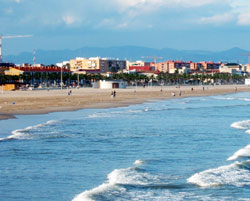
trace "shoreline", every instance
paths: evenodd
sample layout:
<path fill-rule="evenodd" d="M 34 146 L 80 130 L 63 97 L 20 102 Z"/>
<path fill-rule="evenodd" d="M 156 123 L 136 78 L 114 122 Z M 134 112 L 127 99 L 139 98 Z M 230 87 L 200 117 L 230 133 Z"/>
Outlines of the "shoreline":
<path fill-rule="evenodd" d="M 68 95 L 69 90 L 65 89 L 61 90 L 51 90 L 49 91 L 45 90 L 23 91 L 7 91 L 0 95 L 0 120 L 5 120 L 14 118 L 18 115 L 45 114 L 54 112 L 71 111 L 90 108 L 102 108 L 123 107 L 135 104 L 140 104 L 145 102 L 158 100 L 180 98 L 204 96 L 222 95 L 241 92 L 250 92 L 250 87 L 245 85 L 216 85 L 214 86 L 181 86 L 178 88 L 175 86 L 151 87 L 141 88 L 143 87 L 122 89 L 116 89 L 117 94 L 115 98 L 111 98 L 111 91 L 115 89 L 99 89 L 88 88 L 72 89 L 72 94 Z M 181 96 L 179 96 L 180 90 L 181 92 Z M 171 95 L 175 92 L 175 96 Z"/>

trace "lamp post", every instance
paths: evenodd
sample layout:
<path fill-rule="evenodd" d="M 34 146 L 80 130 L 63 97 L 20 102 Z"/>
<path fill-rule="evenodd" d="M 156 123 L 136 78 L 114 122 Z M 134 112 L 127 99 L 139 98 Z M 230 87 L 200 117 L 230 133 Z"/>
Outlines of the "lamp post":
<path fill-rule="evenodd" d="M 61 67 L 61 91 L 62 89 L 62 68 L 64 67 Z"/>
<path fill-rule="evenodd" d="M 77 79 L 78 87 L 79 89 L 79 71 L 77 74 Z"/>

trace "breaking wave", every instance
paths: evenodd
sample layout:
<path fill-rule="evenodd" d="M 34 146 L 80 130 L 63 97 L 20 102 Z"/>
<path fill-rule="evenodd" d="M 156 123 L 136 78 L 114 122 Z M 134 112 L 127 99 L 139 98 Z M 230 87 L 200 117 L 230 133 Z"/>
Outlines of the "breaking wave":
<path fill-rule="evenodd" d="M 132 167 L 124 169 L 116 169 L 111 172 L 107 177 L 107 181 L 99 186 L 90 190 L 85 191 L 75 197 L 72 201 L 79 201 L 110 200 L 155 200 L 155 190 L 158 189 L 165 191 L 163 192 L 165 193 L 159 194 L 159 198 L 164 195 L 170 198 L 171 194 L 167 189 L 173 189 L 182 188 L 181 186 L 164 183 L 164 179 L 158 175 L 154 175 L 149 173 L 145 170 L 138 167 Z M 143 160 L 137 160 L 133 163 L 138 165 L 143 164 Z"/>
<path fill-rule="evenodd" d="M 34 126 L 30 126 L 23 129 L 18 129 L 11 132 L 13 133 L 9 136 L 5 138 L 0 138 L 0 141 L 13 140 L 18 140 L 29 139 L 33 139 L 34 137 L 32 133 L 34 131 L 40 128 L 45 127 L 56 123 L 59 122 L 55 120 L 52 120 L 48 121 L 46 123 L 40 124 Z"/>
<path fill-rule="evenodd" d="M 247 130 L 246 133 L 250 134 L 250 120 L 245 120 L 243 121 L 235 122 L 232 124 L 231 125 L 232 128 L 240 129 L 245 130 Z"/>
<path fill-rule="evenodd" d="M 250 160 L 246 160 L 248 161 L 240 162 L 236 162 L 232 164 L 226 166 L 222 166 L 218 168 L 212 169 L 211 169 L 198 173 L 195 174 L 186 180 L 190 183 L 198 186 L 207 188 L 208 187 L 215 187 L 229 185 L 240 187 L 248 185 L 250 185 L 250 171 L 249 173 L 250 167 Z"/>
<path fill-rule="evenodd" d="M 232 156 L 227 159 L 228 161 L 232 160 L 236 160 L 240 158 L 249 158 L 250 156 L 250 145 L 247 145 L 247 146 L 239 150 L 232 155 Z"/>

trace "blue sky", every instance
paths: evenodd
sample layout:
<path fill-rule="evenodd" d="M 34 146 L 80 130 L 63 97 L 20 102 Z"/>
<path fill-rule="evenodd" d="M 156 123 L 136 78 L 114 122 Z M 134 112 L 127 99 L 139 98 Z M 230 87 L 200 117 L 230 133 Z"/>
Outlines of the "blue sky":
<path fill-rule="evenodd" d="M 10 54 L 16 54 L 23 51 L 33 51 L 34 48 L 39 49 L 51 50 L 58 49 L 75 49 L 86 46 L 97 47 L 103 47 L 127 45 L 132 45 L 159 48 L 170 48 L 194 50 L 200 49 L 205 50 L 213 50 L 217 51 L 237 47 L 250 50 L 250 0 L 0 0 L 0 34 L 7 35 L 33 34 L 32 38 L 3 39 L 3 52 L 5 55 Z"/>

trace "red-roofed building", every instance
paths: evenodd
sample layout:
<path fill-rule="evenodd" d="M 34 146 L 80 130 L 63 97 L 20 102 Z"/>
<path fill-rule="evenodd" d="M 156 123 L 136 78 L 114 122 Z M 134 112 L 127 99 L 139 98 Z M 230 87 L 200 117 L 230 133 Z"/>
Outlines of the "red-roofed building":
<path fill-rule="evenodd" d="M 134 71 L 138 72 L 145 71 L 153 71 L 152 68 L 153 67 L 147 66 L 129 66 L 129 71 Z"/>

